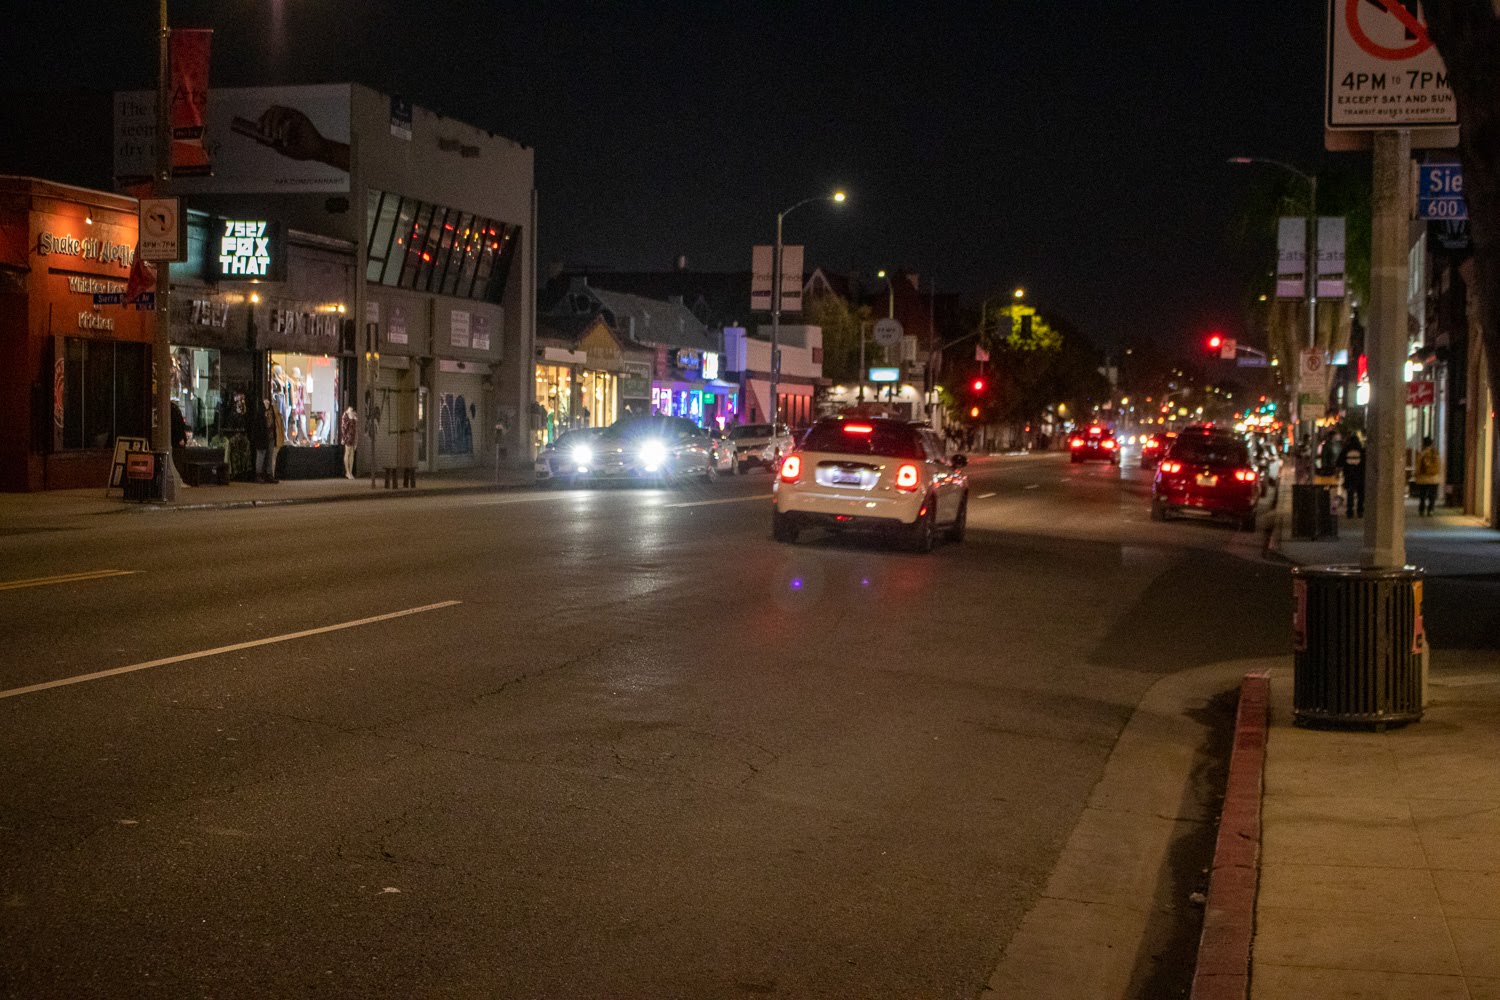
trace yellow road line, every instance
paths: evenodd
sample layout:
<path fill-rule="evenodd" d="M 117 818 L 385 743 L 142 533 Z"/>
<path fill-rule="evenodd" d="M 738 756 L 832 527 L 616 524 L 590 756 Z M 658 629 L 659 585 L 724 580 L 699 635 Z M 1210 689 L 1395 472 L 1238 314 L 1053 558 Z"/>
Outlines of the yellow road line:
<path fill-rule="evenodd" d="M 0 590 L 8 590 L 86 581 L 136 574 L 141 571 L 119 570 L 95 570 L 37 578 L 0 582 Z"/>
<path fill-rule="evenodd" d="M 0 692 L 0 699 L 15 697 L 60 687 L 83 683 L 166 665 L 338 631 L 455 606 L 462 603 L 456 599 L 331 625 L 179 655 L 31 685 Z"/>

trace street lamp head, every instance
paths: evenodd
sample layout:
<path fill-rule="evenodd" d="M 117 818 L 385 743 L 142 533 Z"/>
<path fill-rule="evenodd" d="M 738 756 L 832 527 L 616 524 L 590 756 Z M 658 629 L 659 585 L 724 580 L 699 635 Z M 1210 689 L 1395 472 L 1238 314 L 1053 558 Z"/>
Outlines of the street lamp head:
<path fill-rule="evenodd" d="M 877 273 L 877 277 L 883 279 L 887 277 L 887 273 L 884 269 L 880 269 Z"/>
<path fill-rule="evenodd" d="M 846 192 L 840 189 L 835 191 L 832 196 L 832 200 L 837 203 L 841 203 L 845 202 L 847 197 Z"/>
<path fill-rule="evenodd" d="M 1025 292 L 1024 288 L 1017 287 L 1013 293 L 1013 297 L 1018 300 L 1024 298 Z"/>

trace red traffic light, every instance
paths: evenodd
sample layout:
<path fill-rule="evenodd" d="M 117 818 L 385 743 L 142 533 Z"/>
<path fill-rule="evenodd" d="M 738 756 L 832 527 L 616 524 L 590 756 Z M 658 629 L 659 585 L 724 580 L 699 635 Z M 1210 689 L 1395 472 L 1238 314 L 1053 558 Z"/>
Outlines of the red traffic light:
<path fill-rule="evenodd" d="M 1207 345 L 1210 350 L 1217 351 L 1222 348 L 1224 340 L 1223 336 L 1217 333 L 1209 335 Z"/>
<path fill-rule="evenodd" d="M 985 390 L 987 383 L 983 378 L 975 378 L 972 383 L 972 390 L 977 393 L 982 392 Z"/>

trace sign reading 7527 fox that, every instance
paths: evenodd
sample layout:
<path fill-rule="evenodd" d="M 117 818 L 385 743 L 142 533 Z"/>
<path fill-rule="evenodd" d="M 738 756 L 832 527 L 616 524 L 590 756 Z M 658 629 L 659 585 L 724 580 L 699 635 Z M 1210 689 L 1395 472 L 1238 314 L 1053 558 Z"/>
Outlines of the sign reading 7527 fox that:
<path fill-rule="evenodd" d="M 1329 0 L 1327 75 L 1325 125 L 1331 130 L 1370 130 L 1456 126 L 1456 105 L 1444 64 L 1428 34 L 1419 0 Z"/>

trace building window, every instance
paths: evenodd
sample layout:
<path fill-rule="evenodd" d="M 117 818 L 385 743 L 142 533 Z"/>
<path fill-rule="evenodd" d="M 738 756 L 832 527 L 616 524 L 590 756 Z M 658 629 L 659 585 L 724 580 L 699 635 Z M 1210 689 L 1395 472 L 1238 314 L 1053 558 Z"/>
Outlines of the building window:
<path fill-rule="evenodd" d="M 384 285 L 492 302 L 502 300 L 519 237 L 517 226 L 386 192 L 371 191 L 368 198 L 367 281 Z"/>
<path fill-rule="evenodd" d="M 471 456 L 474 451 L 472 424 L 471 418 L 475 407 L 462 393 L 439 393 L 438 455 L 448 455 Z"/>
<path fill-rule="evenodd" d="M 148 345 L 143 344 L 67 337 L 64 343 L 64 372 L 62 438 L 64 449 L 110 448 L 115 438 L 123 436 L 146 437 L 149 388 L 146 379 Z"/>

